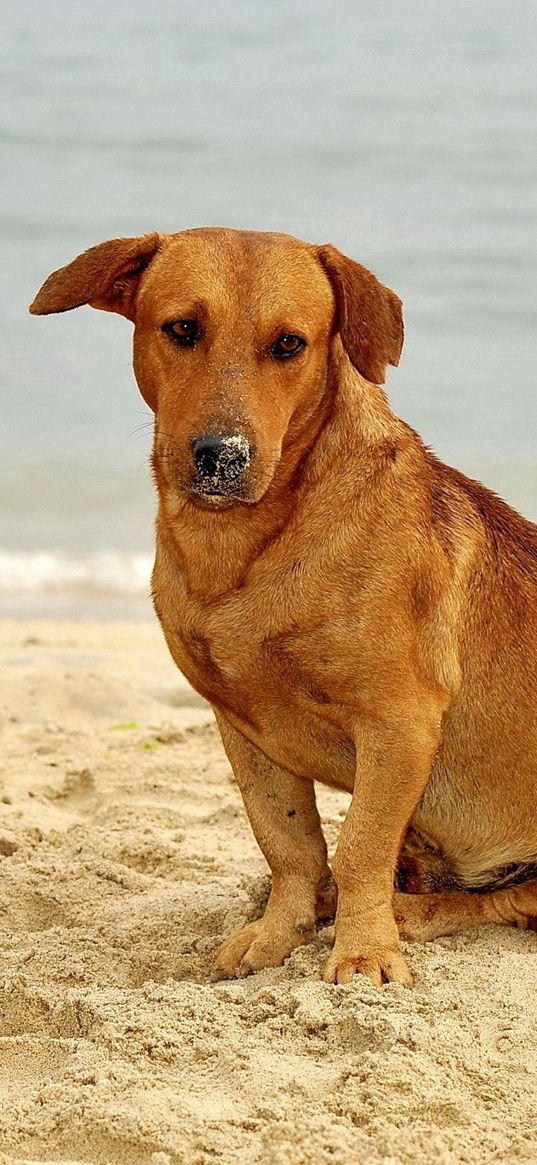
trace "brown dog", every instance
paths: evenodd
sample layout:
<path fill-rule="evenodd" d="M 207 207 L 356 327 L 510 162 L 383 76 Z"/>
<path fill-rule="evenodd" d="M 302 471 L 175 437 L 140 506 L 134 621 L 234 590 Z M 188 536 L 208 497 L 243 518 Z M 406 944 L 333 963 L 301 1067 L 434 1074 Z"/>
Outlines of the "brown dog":
<path fill-rule="evenodd" d="M 483 487 L 437 461 L 413 430 L 391 413 L 381 388 L 387 363 L 398 364 L 403 340 L 401 301 L 369 272 L 330 246 L 315 247 L 283 235 L 207 229 L 105 242 L 49 277 L 29 310 L 36 314 L 64 311 L 85 304 L 125 315 L 134 322 L 134 367 L 141 393 L 155 413 L 153 464 L 159 496 L 153 600 L 172 656 L 194 687 L 211 702 L 257 840 L 272 870 L 272 889 L 264 917 L 229 937 L 216 955 L 216 974 L 226 976 L 280 964 L 336 903 L 315 798 L 314 779 L 353 793 L 332 867 L 338 892 L 335 943 L 324 972 L 327 981 L 347 984 L 358 971 L 374 980 L 412 981 L 398 938 L 427 939 L 481 922 L 511 922 L 535 927 L 537 916 L 537 710 L 537 529 Z"/>

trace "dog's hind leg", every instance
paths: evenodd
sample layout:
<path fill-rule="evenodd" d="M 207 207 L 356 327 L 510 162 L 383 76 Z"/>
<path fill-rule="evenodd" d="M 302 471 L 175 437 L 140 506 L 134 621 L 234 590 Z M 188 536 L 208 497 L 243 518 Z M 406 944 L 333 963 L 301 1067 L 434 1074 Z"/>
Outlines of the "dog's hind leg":
<path fill-rule="evenodd" d="M 453 869 L 442 853 L 428 844 L 416 830 L 410 828 L 407 834 L 398 858 L 395 879 L 396 889 L 407 894 L 427 894 L 454 888 L 455 883 Z"/>
<path fill-rule="evenodd" d="M 537 878 L 524 883 L 503 889 L 478 892 L 459 890 L 437 893 L 415 895 L 396 892 L 394 896 L 394 912 L 401 938 L 413 941 L 424 942 L 479 925 L 493 923 L 518 926 L 527 929 L 537 930 Z"/>

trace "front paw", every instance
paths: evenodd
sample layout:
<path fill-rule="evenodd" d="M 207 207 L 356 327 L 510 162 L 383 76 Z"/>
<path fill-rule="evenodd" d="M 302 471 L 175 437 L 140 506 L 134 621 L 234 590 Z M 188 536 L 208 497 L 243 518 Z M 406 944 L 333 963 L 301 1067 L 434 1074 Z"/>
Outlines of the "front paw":
<path fill-rule="evenodd" d="M 335 945 L 324 968 L 323 977 L 325 982 L 341 985 L 351 983 L 357 973 L 370 979 L 375 986 L 379 987 L 385 982 L 395 982 L 410 988 L 413 986 L 413 977 L 399 946 L 387 945 L 380 943 L 373 943 L 369 940 L 348 942 L 340 941 L 336 938 Z"/>
<path fill-rule="evenodd" d="M 296 947 L 309 941 L 313 933 L 314 927 L 285 926 L 281 927 L 267 922 L 262 918 L 233 933 L 218 949 L 214 958 L 212 972 L 212 979 L 227 979 L 241 977 L 268 967 L 280 966 Z"/>

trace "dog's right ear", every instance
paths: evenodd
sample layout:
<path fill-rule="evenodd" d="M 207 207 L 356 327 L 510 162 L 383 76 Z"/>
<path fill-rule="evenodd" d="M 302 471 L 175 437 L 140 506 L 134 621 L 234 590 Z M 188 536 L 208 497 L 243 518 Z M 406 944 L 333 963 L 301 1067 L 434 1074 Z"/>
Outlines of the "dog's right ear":
<path fill-rule="evenodd" d="M 66 266 L 52 273 L 42 286 L 29 309 L 32 314 L 41 315 L 67 311 L 86 304 L 102 310 L 116 312 L 134 320 L 136 294 L 140 277 L 151 261 L 163 240 L 163 236 L 153 233 L 145 236 L 110 240 L 85 251 Z"/>

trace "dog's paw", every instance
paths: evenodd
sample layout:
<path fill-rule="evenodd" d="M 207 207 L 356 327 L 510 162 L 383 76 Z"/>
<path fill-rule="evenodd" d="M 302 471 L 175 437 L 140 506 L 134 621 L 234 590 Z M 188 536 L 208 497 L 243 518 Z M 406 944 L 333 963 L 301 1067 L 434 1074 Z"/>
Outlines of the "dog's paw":
<path fill-rule="evenodd" d="M 314 928 L 287 927 L 282 930 L 273 925 L 268 925 L 261 919 L 235 932 L 218 948 L 213 961 L 212 979 L 225 979 L 241 977 L 268 967 L 280 966 L 296 947 L 309 941 Z"/>
<path fill-rule="evenodd" d="M 357 974 L 363 975 L 371 980 L 374 985 L 379 987 L 385 982 L 399 983 L 409 988 L 413 987 L 413 977 L 400 949 L 392 947 L 368 949 L 368 944 L 364 944 L 364 949 L 357 948 L 354 943 L 350 950 L 342 944 L 338 944 L 337 938 L 333 950 L 326 963 L 323 974 L 324 982 L 341 985 L 351 983 Z"/>

